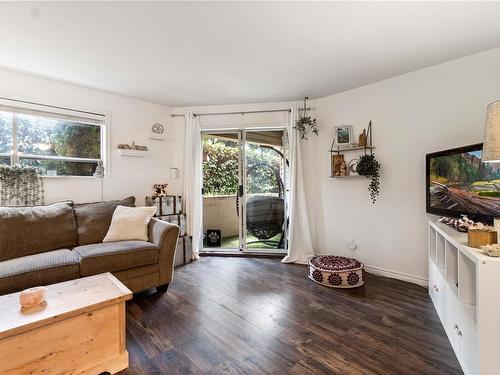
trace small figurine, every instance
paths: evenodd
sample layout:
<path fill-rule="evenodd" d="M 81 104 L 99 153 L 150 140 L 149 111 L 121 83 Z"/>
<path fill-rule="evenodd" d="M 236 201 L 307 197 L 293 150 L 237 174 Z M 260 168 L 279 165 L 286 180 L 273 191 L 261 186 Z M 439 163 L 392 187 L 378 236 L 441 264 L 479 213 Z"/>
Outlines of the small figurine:
<path fill-rule="evenodd" d="M 168 184 L 155 184 L 154 187 L 155 192 L 154 192 L 153 196 L 158 197 L 162 197 L 167 195 L 166 190 Z"/>

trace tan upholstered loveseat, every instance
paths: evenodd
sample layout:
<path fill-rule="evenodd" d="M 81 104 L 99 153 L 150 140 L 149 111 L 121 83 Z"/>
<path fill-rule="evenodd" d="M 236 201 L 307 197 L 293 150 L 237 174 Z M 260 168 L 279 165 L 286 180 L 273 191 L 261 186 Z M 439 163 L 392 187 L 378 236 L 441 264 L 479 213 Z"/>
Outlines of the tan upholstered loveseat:
<path fill-rule="evenodd" d="M 179 231 L 178 226 L 152 218 L 148 226 L 149 237 L 148 241 L 126 241 L 101 243 L 108 230 L 114 210 L 118 205 L 134 206 L 135 198 L 130 197 L 123 200 L 82 204 L 73 204 L 73 202 L 60 202 L 45 206 L 27 207 L 0 207 L 0 295 L 15 292 L 34 286 L 45 285 L 110 271 L 130 289 L 135 292 L 155 287 L 160 290 L 165 290 L 173 275 L 174 254 Z"/>

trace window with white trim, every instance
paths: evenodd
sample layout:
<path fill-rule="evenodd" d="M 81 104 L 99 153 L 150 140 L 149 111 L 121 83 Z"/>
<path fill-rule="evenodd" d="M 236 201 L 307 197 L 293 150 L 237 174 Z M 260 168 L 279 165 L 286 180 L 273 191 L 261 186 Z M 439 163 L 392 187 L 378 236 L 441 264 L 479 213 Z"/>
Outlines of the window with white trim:
<path fill-rule="evenodd" d="M 71 111 L 46 111 L 8 106 L 0 104 L 0 164 L 15 165 L 15 164 L 35 166 L 40 168 L 43 174 L 49 176 L 93 176 L 99 162 L 103 162 L 104 154 L 104 134 L 105 116 L 91 113 Z"/>

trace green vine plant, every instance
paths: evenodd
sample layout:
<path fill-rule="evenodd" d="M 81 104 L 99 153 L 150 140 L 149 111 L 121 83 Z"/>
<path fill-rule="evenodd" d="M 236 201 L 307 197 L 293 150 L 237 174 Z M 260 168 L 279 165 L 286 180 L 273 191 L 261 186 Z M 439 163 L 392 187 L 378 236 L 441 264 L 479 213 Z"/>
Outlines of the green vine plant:
<path fill-rule="evenodd" d="M 357 165 L 357 173 L 360 175 L 370 179 L 371 180 L 368 188 L 373 205 L 375 203 L 380 192 L 380 170 L 381 166 L 379 162 L 373 154 L 366 154 L 359 157 L 359 161 Z"/>
<path fill-rule="evenodd" d="M 309 131 L 313 134 L 317 136 L 319 135 L 319 129 L 316 122 L 316 119 L 314 119 L 310 116 L 307 115 L 307 103 L 308 97 L 304 97 L 304 108 L 303 113 L 297 121 L 294 127 L 298 132 L 300 136 L 300 139 L 308 139 L 307 135 Z"/>
<path fill-rule="evenodd" d="M 32 206 L 44 203 L 44 195 L 45 195 L 43 182 L 40 170 L 36 167 L 16 165 L 12 166 L 6 165 L 0 165 L 0 204 L 3 206 L 14 203 L 18 205 Z"/>

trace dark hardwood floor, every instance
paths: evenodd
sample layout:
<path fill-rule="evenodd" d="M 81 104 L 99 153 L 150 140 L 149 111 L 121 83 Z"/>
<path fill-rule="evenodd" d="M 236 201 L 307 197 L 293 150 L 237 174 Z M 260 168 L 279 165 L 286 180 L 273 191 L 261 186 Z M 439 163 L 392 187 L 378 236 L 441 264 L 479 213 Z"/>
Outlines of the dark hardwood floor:
<path fill-rule="evenodd" d="M 159 295 L 145 292 L 137 295 L 127 304 L 127 345 L 130 357 L 130 368 L 120 374 L 386 374 L 462 374 L 461 370 L 425 288 L 392 279 L 369 275 L 365 286 L 354 290 L 337 290 L 318 285 L 309 280 L 304 266 L 282 264 L 276 259 L 260 259 L 216 257 L 204 257 L 199 260 L 176 270 L 173 281 L 165 294 Z"/>

